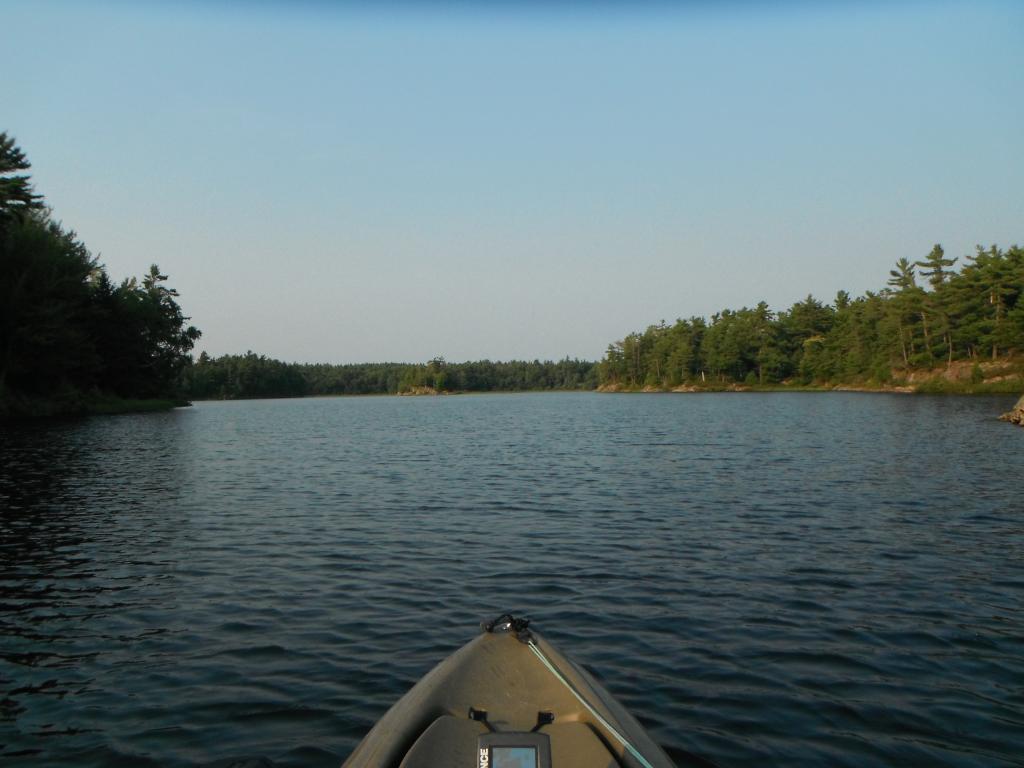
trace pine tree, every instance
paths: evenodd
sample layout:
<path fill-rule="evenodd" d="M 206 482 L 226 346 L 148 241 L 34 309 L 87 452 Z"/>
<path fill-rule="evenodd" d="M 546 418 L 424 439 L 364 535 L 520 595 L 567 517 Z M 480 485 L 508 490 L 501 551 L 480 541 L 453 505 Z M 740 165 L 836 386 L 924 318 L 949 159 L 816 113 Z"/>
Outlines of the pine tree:
<path fill-rule="evenodd" d="M 901 257 L 896 264 L 896 269 L 890 271 L 890 277 L 887 283 L 891 290 L 892 297 L 892 306 L 895 311 L 897 324 L 900 347 L 905 368 L 909 368 L 911 364 L 910 356 L 914 353 L 914 338 L 912 320 L 908 326 L 908 316 L 916 315 L 916 309 L 919 289 L 916 283 L 915 269 L 913 264 L 905 257 Z"/>
<path fill-rule="evenodd" d="M 31 166 L 21 149 L 15 144 L 15 140 L 5 132 L 0 132 L 0 235 L 4 232 L 12 221 L 21 218 L 27 212 L 41 207 L 41 198 L 33 192 L 28 176 L 16 172 L 28 170 Z"/>
<path fill-rule="evenodd" d="M 923 303 L 922 320 L 926 328 L 928 320 L 926 313 L 930 312 L 934 319 L 933 324 L 937 333 L 941 334 L 947 349 L 947 365 L 953 361 L 953 346 L 948 301 L 948 292 L 944 291 L 948 278 L 956 273 L 946 268 L 954 266 L 958 258 L 946 259 L 941 244 L 935 244 L 933 248 L 925 260 L 915 262 L 915 266 L 922 268 L 921 275 L 927 279 L 932 289 L 931 295 L 926 297 Z"/>

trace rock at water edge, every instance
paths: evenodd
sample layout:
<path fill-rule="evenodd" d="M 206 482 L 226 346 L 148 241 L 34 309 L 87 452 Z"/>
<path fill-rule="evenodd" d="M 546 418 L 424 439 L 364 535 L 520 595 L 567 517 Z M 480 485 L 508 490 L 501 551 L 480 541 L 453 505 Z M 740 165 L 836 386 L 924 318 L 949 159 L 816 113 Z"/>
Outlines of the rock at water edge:
<path fill-rule="evenodd" d="M 1019 425 L 1024 426 L 1024 395 L 1018 401 L 1012 410 L 1004 414 L 1000 418 L 1003 420 Z"/>

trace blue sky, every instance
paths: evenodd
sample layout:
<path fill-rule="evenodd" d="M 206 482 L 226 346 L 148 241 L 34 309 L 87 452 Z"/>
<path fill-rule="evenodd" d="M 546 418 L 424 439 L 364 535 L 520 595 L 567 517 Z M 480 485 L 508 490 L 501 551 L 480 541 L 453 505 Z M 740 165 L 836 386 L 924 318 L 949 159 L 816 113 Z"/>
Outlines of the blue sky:
<path fill-rule="evenodd" d="M 5 45 L 0 49 L 0 129 L 13 133 L 32 161 L 37 189 L 118 278 L 141 273 L 154 261 L 169 273 L 211 354 L 253 350 L 286 360 L 329 361 L 599 357 L 608 343 L 650 323 L 767 301 L 778 310 L 810 293 L 829 301 L 840 288 L 857 294 L 881 287 L 896 258 L 922 258 L 936 241 L 960 256 L 977 244 L 1024 242 L 1024 45 L 1024 4 L 1018 2 L 515 4 L 450 3 L 360 4 L 248 2 L 59 2 L 4 0 Z"/>

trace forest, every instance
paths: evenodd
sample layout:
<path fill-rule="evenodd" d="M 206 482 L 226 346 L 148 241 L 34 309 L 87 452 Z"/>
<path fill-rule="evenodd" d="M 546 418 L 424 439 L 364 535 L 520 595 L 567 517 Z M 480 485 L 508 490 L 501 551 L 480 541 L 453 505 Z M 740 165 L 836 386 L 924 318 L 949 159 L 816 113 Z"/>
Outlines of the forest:
<path fill-rule="evenodd" d="M 1008 392 L 1020 387 L 1024 372 L 1024 248 L 978 247 L 972 255 L 950 258 L 938 244 L 919 260 L 898 259 L 883 288 L 855 298 L 840 290 L 830 304 L 809 296 L 780 312 L 765 304 L 649 326 L 609 345 L 603 360 L 449 362 L 440 356 L 426 363 L 313 364 L 281 361 L 255 354 L 191 357 L 200 333 L 183 313 L 165 275 L 155 263 L 144 276 L 115 283 L 77 235 L 59 222 L 30 183 L 28 159 L 7 133 L 0 133 L 0 419 L 174 405 L 185 400 L 411 393 L 558 390 L 716 389 L 741 387 L 829 387 L 850 384 L 874 389 L 912 380 L 916 372 L 970 369 L 968 384 L 948 391 L 980 391 L 996 360 L 1007 363 L 999 376 Z"/>
<path fill-rule="evenodd" d="M 29 180 L 30 163 L 12 137 L 0 132 L 0 419 L 169 406 L 181 400 L 181 372 L 191 362 L 189 353 L 201 333 L 188 323 L 177 302 L 178 293 L 167 285 L 167 278 L 154 263 L 140 281 L 133 277 L 116 284 L 75 233 L 57 221 Z"/>
<path fill-rule="evenodd" d="M 764 301 L 753 308 L 725 309 L 707 319 L 698 316 L 650 326 L 610 345 L 598 369 L 601 386 L 620 389 L 778 385 L 831 386 L 850 384 L 880 386 L 908 379 L 914 372 L 948 368 L 961 361 L 969 361 L 974 385 L 981 381 L 985 361 L 1007 361 L 1011 371 L 1024 346 L 1024 248 L 980 248 L 963 259 L 947 257 L 939 244 L 920 260 L 898 259 L 883 289 L 855 298 L 841 290 L 830 304 L 809 296 L 781 312 L 773 312 Z"/>
<path fill-rule="evenodd" d="M 962 259 L 948 257 L 939 244 L 920 260 L 901 258 L 890 272 L 885 288 L 856 298 L 841 290 L 830 304 L 809 296 L 781 312 L 773 312 L 764 301 L 753 308 L 725 309 L 709 318 L 695 317 L 654 325 L 611 344 L 600 363 L 577 360 L 450 363 L 439 357 L 425 364 L 387 363 L 341 365 L 285 363 L 252 353 L 211 358 L 205 354 L 184 371 L 185 392 L 195 399 L 357 394 L 555 390 L 716 389 L 735 387 L 831 387 L 844 385 L 877 388 L 901 384 L 918 372 L 940 371 L 940 375 L 914 388 L 935 391 L 1016 391 L 1024 378 L 1024 248 L 980 248 Z M 1001 382 L 984 382 L 994 360 L 1006 362 Z M 966 381 L 952 381 L 942 378 L 941 371 L 963 371 L 963 360 L 969 364 Z"/>
<path fill-rule="evenodd" d="M 285 363 L 250 352 L 244 355 L 226 355 L 214 359 L 204 353 L 184 371 L 185 390 L 193 399 L 227 399 L 273 397 L 296 397 L 314 395 L 349 395 L 445 392 L 480 392 L 590 389 L 597 387 L 597 364 L 578 360 L 493 362 L 489 360 L 455 363 L 436 358 L 425 364 L 396 363 L 322 364 Z"/>

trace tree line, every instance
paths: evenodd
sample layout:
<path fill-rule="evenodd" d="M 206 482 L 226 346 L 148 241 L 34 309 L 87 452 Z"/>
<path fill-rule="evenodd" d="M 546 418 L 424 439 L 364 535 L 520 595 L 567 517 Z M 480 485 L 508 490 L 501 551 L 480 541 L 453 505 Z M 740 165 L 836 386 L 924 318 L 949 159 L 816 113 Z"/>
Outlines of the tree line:
<path fill-rule="evenodd" d="M 961 259 L 949 258 L 938 244 L 921 260 L 900 259 L 890 272 L 885 287 L 856 298 L 841 290 L 830 304 L 811 296 L 778 313 L 765 304 L 649 326 L 609 345 L 603 360 L 446 362 L 442 357 L 423 363 L 308 364 L 283 362 L 252 353 L 213 358 L 204 353 L 193 363 L 190 353 L 201 333 L 184 316 L 166 276 L 155 263 L 141 279 L 129 278 L 116 283 L 73 231 L 64 228 L 32 187 L 27 157 L 8 134 L 0 132 L 0 417 L 89 410 L 89 403 L 104 399 L 199 399 L 395 393 L 419 391 L 509 391 L 696 386 L 798 384 L 885 383 L 916 370 L 948 366 L 958 361 L 996 360 L 1024 353 L 1024 248 L 990 246 Z"/>
<path fill-rule="evenodd" d="M 602 385 L 622 388 L 696 386 L 797 384 L 802 385 L 885 384 L 914 370 L 938 368 L 961 360 L 996 360 L 1024 351 L 1024 249 L 979 248 L 959 264 L 937 244 L 927 256 L 916 262 L 901 258 L 891 271 L 885 288 L 856 298 L 841 290 L 830 304 L 809 296 L 781 312 L 773 312 L 764 301 L 755 307 L 721 311 L 710 318 L 694 317 L 656 325 L 611 344 L 600 363 L 577 360 L 492 362 L 488 360 L 451 363 L 440 357 L 423 364 L 375 363 L 342 365 L 287 363 L 251 353 L 213 358 L 205 354 L 184 370 L 185 391 L 191 398 L 202 399 L 463 391 L 590 390 Z"/>
<path fill-rule="evenodd" d="M 0 133 L 0 418 L 90 410 L 90 403 L 111 399 L 179 399 L 181 372 L 190 361 L 189 353 L 201 333 L 189 324 L 177 302 L 178 292 L 166 285 L 167 277 L 154 263 L 140 281 L 133 277 L 116 284 L 75 233 L 56 220 L 40 195 L 36 194 L 27 173 L 31 164 L 12 138 L 5 132 Z"/>
<path fill-rule="evenodd" d="M 488 360 L 452 363 L 438 357 L 425 364 L 396 363 L 328 364 L 286 363 L 250 352 L 244 355 L 226 355 L 214 358 L 202 353 L 196 362 L 184 371 L 185 390 L 193 399 L 226 399 L 272 397 L 297 397 L 315 395 L 392 394 L 421 391 L 453 392 L 478 392 L 589 389 L 597 387 L 597 364 L 578 360 L 493 362 Z"/>
<path fill-rule="evenodd" d="M 916 262 L 902 257 L 891 270 L 885 288 L 856 298 L 841 290 L 830 304 L 810 296 L 782 312 L 773 312 L 765 302 L 737 310 L 724 310 L 707 319 L 698 316 L 650 326 L 610 345 L 598 368 L 600 384 L 627 388 L 742 383 L 753 385 L 792 383 L 802 384 L 885 383 L 917 369 L 929 369 L 963 360 L 994 360 L 1024 352 L 1024 248 L 979 247 L 956 268 L 958 258 L 947 258 L 942 246 L 936 244 L 929 254 Z"/>

